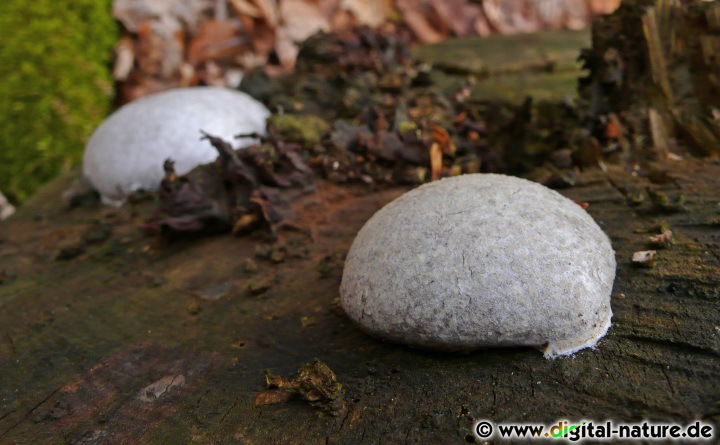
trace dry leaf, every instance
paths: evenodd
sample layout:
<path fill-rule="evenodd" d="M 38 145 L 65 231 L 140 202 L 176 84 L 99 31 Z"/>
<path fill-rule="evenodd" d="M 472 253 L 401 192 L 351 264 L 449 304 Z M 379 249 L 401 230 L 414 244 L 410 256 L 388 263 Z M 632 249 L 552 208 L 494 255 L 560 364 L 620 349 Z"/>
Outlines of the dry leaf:
<path fill-rule="evenodd" d="M 436 124 L 430 124 L 430 131 L 433 142 L 437 143 L 440 147 L 443 154 L 450 155 L 454 155 L 456 151 L 456 147 L 446 129 Z"/>
<path fill-rule="evenodd" d="M 127 79 L 134 65 L 135 57 L 134 43 L 130 36 L 125 35 L 119 40 L 115 46 L 115 56 L 113 72 L 112 74 L 114 79 L 118 81 L 123 81 Z"/>
<path fill-rule="evenodd" d="M 185 27 L 190 33 L 194 33 L 206 16 L 204 12 L 214 6 L 215 0 L 152 1 L 142 0 L 114 0 L 112 7 L 113 16 L 122 23 L 127 30 L 133 33 L 138 33 L 142 21 L 152 21 L 162 26 L 173 30 Z"/>
<path fill-rule="evenodd" d="M 257 7 L 261 11 L 262 17 L 269 26 L 273 28 L 278 25 L 279 19 L 280 14 L 277 6 L 277 2 L 273 0 L 251 0 Z"/>
<path fill-rule="evenodd" d="M 546 27 L 552 29 L 560 29 L 564 24 L 566 15 L 565 4 L 568 0 L 545 0 L 537 3 L 538 20 Z"/>
<path fill-rule="evenodd" d="M 402 14 L 403 19 L 420 41 L 427 44 L 436 43 L 443 39 L 442 35 L 430 25 L 426 18 L 426 9 L 416 0 L 397 0 L 396 4 Z"/>
<path fill-rule="evenodd" d="M 473 28 L 478 35 L 484 37 L 490 35 L 492 31 L 484 12 L 481 7 L 480 13 L 476 19 L 475 24 L 474 22 Z"/>
<path fill-rule="evenodd" d="M 253 4 L 248 0 L 229 0 L 230 5 L 236 15 L 240 16 L 241 15 L 250 17 L 255 18 L 261 18 L 261 11 Z"/>
<path fill-rule="evenodd" d="M 435 181 L 440 178 L 440 174 L 442 167 L 442 150 L 440 146 L 436 141 L 430 146 L 431 177 L 431 181 Z"/>
<path fill-rule="evenodd" d="M 241 44 L 244 42 L 239 37 L 237 25 L 231 21 L 216 20 L 212 19 L 204 23 L 189 46 L 187 56 L 187 62 L 195 66 L 208 60 L 214 60 L 223 59 L 242 52 Z"/>
<path fill-rule="evenodd" d="M 294 68 L 296 59 L 299 52 L 299 49 L 297 45 L 291 38 L 284 28 L 279 28 L 277 31 L 275 45 L 275 52 L 279 60 L 282 67 L 289 71 Z"/>
<path fill-rule="evenodd" d="M 485 0 L 482 4 L 484 13 L 492 27 L 500 34 L 504 34 L 527 33 L 537 31 L 541 29 L 537 14 L 537 9 L 532 1 L 526 0 L 520 1 L 492 0 Z"/>
<path fill-rule="evenodd" d="M 143 74 L 158 78 L 171 79 L 177 76 L 184 57 L 184 33 L 180 26 L 175 27 L 152 20 L 141 21 L 138 33 L 138 42 L 136 48 L 136 61 Z"/>
<path fill-rule="evenodd" d="M 329 18 L 325 16 L 316 4 L 309 0 L 283 0 L 280 4 L 280 13 L 283 20 L 282 28 L 287 37 L 292 41 L 296 43 L 300 43 L 312 35 L 320 31 L 330 31 L 330 25 Z"/>
<path fill-rule="evenodd" d="M 280 14 L 283 19 L 283 25 L 276 29 L 275 52 L 283 68 L 289 71 L 294 67 L 299 50 L 298 44 L 320 31 L 330 31 L 330 25 L 329 18 L 324 15 L 320 8 L 309 0 L 284 0 L 280 5 Z"/>
<path fill-rule="evenodd" d="M 270 25 L 264 22 L 257 22 L 254 26 L 254 30 L 252 34 L 252 46 L 255 52 L 255 56 L 260 58 L 264 63 L 275 47 L 277 42 L 276 42 L 278 31 Z M 252 65 L 243 65 L 247 68 L 252 68 Z"/>
<path fill-rule="evenodd" d="M 622 0 L 589 0 L 589 7 L 593 15 L 609 14 L 615 11 L 619 6 Z"/>
<path fill-rule="evenodd" d="M 377 27 L 383 24 L 392 8 L 392 2 L 388 0 L 341 0 L 340 9 L 348 11 L 352 14 L 359 24 L 366 25 L 373 27 Z"/>
<path fill-rule="evenodd" d="M 565 28 L 577 30 L 586 28 L 591 19 L 591 13 L 586 0 L 565 0 L 564 9 L 566 18 L 564 23 L 562 24 Z"/>
<path fill-rule="evenodd" d="M 581 207 L 581 208 L 586 209 L 589 207 L 589 203 L 575 200 L 574 202 Z"/>
<path fill-rule="evenodd" d="M 255 406 L 259 406 L 284 402 L 296 397 L 306 400 L 313 406 L 324 409 L 332 414 L 336 414 L 344 408 L 344 391 L 336 376 L 328 366 L 317 359 L 314 362 L 301 366 L 295 378 L 289 379 L 273 375 L 266 371 L 265 377 L 268 390 L 260 392 L 255 398 L 254 402 Z"/>
<path fill-rule="evenodd" d="M 472 33 L 475 27 L 477 19 L 482 12 L 482 7 L 477 4 L 473 4 L 469 3 L 465 0 L 430 0 L 430 3 L 438 17 L 442 23 L 442 27 L 451 30 L 455 35 L 462 36 L 467 35 Z"/>

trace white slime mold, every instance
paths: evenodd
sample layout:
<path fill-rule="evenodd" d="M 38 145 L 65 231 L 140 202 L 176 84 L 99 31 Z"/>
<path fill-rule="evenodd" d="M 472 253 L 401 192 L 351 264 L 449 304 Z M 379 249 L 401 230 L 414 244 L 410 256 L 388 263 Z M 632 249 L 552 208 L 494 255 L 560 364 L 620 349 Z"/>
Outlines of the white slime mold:
<path fill-rule="evenodd" d="M 132 102 L 118 109 L 97 128 L 86 145 L 83 161 L 83 173 L 101 194 L 105 203 L 117 205 L 122 204 L 130 193 L 137 190 L 152 190 L 157 188 L 163 177 L 163 163 L 166 158 L 173 158 L 177 174 L 183 174 L 202 164 L 211 162 L 217 158 L 217 151 L 206 141 L 201 141 L 201 130 L 233 142 L 236 149 L 252 144 L 252 139 L 234 140 L 234 135 L 241 133 L 265 134 L 266 120 L 270 113 L 263 105 L 244 93 L 228 89 L 212 87 L 194 87 L 171 90 L 148 96 Z"/>
<path fill-rule="evenodd" d="M 347 256 L 340 292 L 342 306 L 350 318 L 371 335 L 417 347 L 451 351 L 493 346 L 529 345 L 543 347 L 546 357 L 552 358 L 594 346 L 611 325 L 610 296 L 616 269 L 615 255 L 608 238 L 587 212 L 574 202 L 543 186 L 523 179 L 496 174 L 472 174 L 446 179 L 424 185 L 405 194 L 378 211 L 359 232 Z"/>

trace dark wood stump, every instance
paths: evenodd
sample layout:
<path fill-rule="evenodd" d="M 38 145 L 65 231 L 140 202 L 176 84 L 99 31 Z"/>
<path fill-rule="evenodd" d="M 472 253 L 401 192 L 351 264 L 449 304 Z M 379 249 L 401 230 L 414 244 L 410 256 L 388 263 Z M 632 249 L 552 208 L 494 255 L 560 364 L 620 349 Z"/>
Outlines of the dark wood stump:
<path fill-rule="evenodd" d="M 561 192 L 572 199 L 589 203 L 588 210 L 609 235 L 617 252 L 618 271 L 612 295 L 613 327 L 595 349 L 551 361 L 532 348 L 488 349 L 464 355 L 429 353 L 375 340 L 358 331 L 338 308 L 338 287 L 342 271 L 342 258 L 358 229 L 378 208 L 404 191 L 400 189 L 378 191 L 320 183 L 316 194 L 297 202 L 298 214 L 310 233 L 285 233 L 267 260 L 261 233 L 237 238 L 223 235 L 164 244 L 139 233 L 138 226 L 152 206 L 148 203 L 116 209 L 103 208 L 66 210 L 59 197 L 71 178 L 59 179 L 0 226 L 0 404 L 0 443 L 462 443 L 474 441 L 473 426 L 477 420 L 547 422 L 559 419 L 635 421 L 646 419 L 685 422 L 698 419 L 719 423 L 720 417 L 720 167 L 718 162 L 691 160 L 661 165 L 678 183 L 652 186 L 671 197 L 686 196 L 685 212 L 663 213 L 647 203 L 631 208 L 624 197 L 643 190 L 647 181 L 613 168 L 606 175 L 598 170 L 583 173 L 580 185 Z M 265 389 L 264 370 L 288 376 L 316 357 L 330 366 L 344 387 L 346 407 L 333 417 L 301 400 L 255 407 L 255 394 Z M 677 237 L 674 245 L 659 252 L 654 268 L 635 268 L 630 263 L 632 252 L 647 249 L 648 229 L 664 220 Z M 254 273 L 247 259 L 253 259 L 259 268 Z"/>

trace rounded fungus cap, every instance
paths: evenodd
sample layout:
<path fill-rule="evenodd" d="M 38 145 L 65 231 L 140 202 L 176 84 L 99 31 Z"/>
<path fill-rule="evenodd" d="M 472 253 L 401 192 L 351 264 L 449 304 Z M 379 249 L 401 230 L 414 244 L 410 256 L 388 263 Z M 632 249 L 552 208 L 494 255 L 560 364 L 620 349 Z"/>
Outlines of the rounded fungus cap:
<path fill-rule="evenodd" d="M 141 98 L 125 105 L 109 116 L 95 131 L 86 145 L 83 160 L 83 174 L 101 194 L 105 203 L 117 205 L 122 204 L 130 193 L 139 190 L 152 190 L 158 187 L 163 177 L 163 162 L 168 158 L 173 158 L 177 174 L 185 174 L 197 166 L 214 161 L 218 154 L 207 141 L 201 141 L 201 130 L 229 141 L 235 141 L 234 135 L 241 133 L 265 134 L 266 120 L 270 113 L 261 103 L 244 93 L 224 88 L 210 87 L 191 87 L 171 90 Z M 242 139 L 234 143 L 236 149 L 252 144 L 252 139 Z"/>
<path fill-rule="evenodd" d="M 543 186 L 523 179 L 495 174 L 472 174 L 445 179 L 424 185 L 401 196 L 377 212 L 359 232 L 347 256 L 340 289 L 342 307 L 350 318 L 371 335 L 416 347 L 453 351 L 493 346 L 531 345 L 543 347 L 546 357 L 566 355 L 594 345 L 609 329 L 611 317 L 610 296 L 616 269 L 615 255 L 608 238 L 589 214 L 574 202 Z"/>

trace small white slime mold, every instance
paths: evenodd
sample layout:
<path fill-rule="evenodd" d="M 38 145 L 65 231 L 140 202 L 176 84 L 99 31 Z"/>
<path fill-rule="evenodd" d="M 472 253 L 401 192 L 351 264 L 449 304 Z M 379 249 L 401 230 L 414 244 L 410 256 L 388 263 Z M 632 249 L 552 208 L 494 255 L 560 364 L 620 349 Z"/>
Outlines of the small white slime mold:
<path fill-rule="evenodd" d="M 101 194 L 104 202 L 113 205 L 121 205 L 130 193 L 139 190 L 152 190 L 157 188 L 164 175 L 163 162 L 168 158 L 175 160 L 175 169 L 178 174 L 185 174 L 197 166 L 215 160 L 218 152 L 206 141 L 201 141 L 201 130 L 234 143 L 235 149 L 252 144 L 252 139 L 235 140 L 233 136 L 242 133 L 265 134 L 266 120 L 270 113 L 263 105 L 245 93 L 223 88 L 209 87 L 194 87 L 170 90 L 139 99 L 123 106 L 106 119 L 95 131 L 86 145 L 83 161 L 84 175 Z"/>

